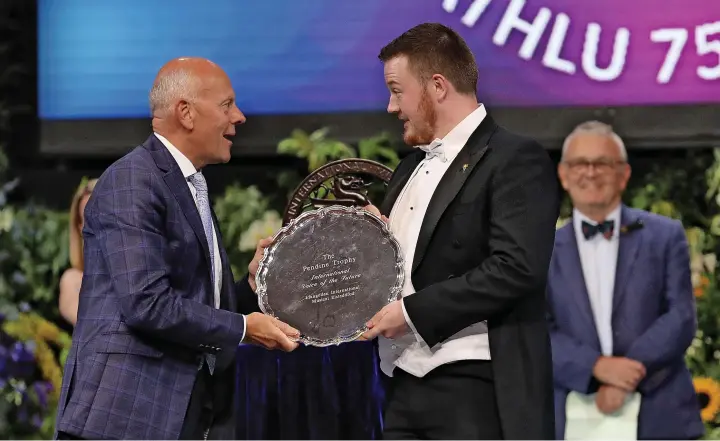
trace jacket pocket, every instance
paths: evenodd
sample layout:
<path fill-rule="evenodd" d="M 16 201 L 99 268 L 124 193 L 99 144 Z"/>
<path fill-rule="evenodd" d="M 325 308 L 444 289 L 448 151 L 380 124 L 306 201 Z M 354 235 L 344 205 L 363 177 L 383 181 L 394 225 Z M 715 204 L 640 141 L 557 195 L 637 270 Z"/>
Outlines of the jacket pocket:
<path fill-rule="evenodd" d="M 115 331 L 111 332 L 103 333 L 104 340 L 95 344 L 95 351 L 99 353 L 118 354 L 130 354 L 143 356 L 153 358 L 160 358 L 164 355 L 162 351 L 143 342 L 133 335 L 128 333 Z"/>

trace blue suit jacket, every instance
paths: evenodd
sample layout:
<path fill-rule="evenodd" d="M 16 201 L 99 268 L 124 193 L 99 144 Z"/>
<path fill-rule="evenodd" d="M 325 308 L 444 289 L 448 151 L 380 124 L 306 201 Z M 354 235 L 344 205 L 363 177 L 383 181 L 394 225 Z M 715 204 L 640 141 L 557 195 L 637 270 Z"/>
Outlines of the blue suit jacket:
<path fill-rule="evenodd" d="M 625 226 L 642 222 L 643 227 L 626 233 L 621 232 L 613 300 L 612 322 L 614 355 L 628 357 L 644 364 L 648 373 L 637 389 L 643 395 L 639 418 L 638 439 L 686 439 L 700 436 L 703 432 L 698 402 L 690 374 L 684 362 L 684 355 L 696 332 L 696 313 L 690 274 L 688 247 L 683 227 L 679 221 L 622 206 L 621 224 Z M 571 222 L 557 231 L 554 252 L 551 262 L 548 283 L 548 300 L 555 387 L 556 429 L 558 439 L 564 439 L 566 396 L 570 390 L 590 395 L 600 386 L 592 373 L 593 366 L 601 352 L 591 307 L 584 280 L 574 229 Z"/>
<path fill-rule="evenodd" d="M 65 368 L 57 416 L 56 430 L 88 439 L 177 439 L 180 433 L 193 386 L 204 352 L 217 355 L 217 375 L 228 374 L 232 382 L 232 364 L 245 327 L 243 316 L 234 312 L 241 308 L 226 253 L 220 245 L 223 274 L 221 310 L 214 307 L 208 246 L 199 214 L 183 174 L 167 148 L 152 135 L 147 141 L 109 167 L 100 178 L 86 207 L 84 233 L 84 272 L 79 304 L 78 319 Z"/>

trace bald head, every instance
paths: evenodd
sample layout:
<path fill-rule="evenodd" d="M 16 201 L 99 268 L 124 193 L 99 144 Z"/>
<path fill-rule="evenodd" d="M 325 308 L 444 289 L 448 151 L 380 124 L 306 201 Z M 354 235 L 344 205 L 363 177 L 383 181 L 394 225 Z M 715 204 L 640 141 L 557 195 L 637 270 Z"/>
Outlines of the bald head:
<path fill-rule="evenodd" d="M 204 86 L 204 79 L 220 76 L 226 76 L 221 68 L 209 60 L 202 58 L 184 57 L 171 60 L 161 68 L 156 77 L 149 95 L 150 108 L 153 117 L 162 117 L 171 112 L 174 105 L 179 101 L 184 100 L 190 102 L 196 101 Z"/>
<path fill-rule="evenodd" d="M 149 99 L 152 115 L 152 124 L 154 132 L 164 137 L 193 163 L 196 169 L 200 169 L 206 165 L 229 161 L 232 143 L 231 139 L 235 134 L 235 125 L 245 123 L 245 117 L 236 105 L 234 91 L 229 77 L 218 65 L 206 59 L 200 58 L 178 58 L 168 62 L 159 71 L 150 92 Z"/>

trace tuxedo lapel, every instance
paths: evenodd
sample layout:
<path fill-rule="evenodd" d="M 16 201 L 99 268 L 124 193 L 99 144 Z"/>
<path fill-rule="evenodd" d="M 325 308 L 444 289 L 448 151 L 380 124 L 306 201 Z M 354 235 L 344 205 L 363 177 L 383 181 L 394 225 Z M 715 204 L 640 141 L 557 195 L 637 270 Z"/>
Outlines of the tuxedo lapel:
<path fill-rule="evenodd" d="M 575 303 L 580 314 L 579 320 L 583 323 L 588 324 L 587 331 L 588 335 L 592 335 L 597 348 L 600 348 L 600 343 L 585 280 L 574 227 L 571 220 L 569 227 L 560 230 L 556 233 L 558 238 L 555 252 L 558 263 L 557 267 L 561 273 L 562 281 L 557 285 L 565 285 L 569 294 Z"/>
<path fill-rule="evenodd" d="M 625 227 L 636 222 L 637 218 L 630 209 L 623 205 L 621 209 L 621 225 L 619 233 L 619 244 L 614 291 L 613 294 L 613 314 L 620 305 L 626 293 L 626 287 L 632 273 L 642 241 L 642 236 L 639 231 L 623 232 Z"/>
<path fill-rule="evenodd" d="M 439 220 L 447 208 L 457 195 L 476 166 L 487 152 L 490 138 L 497 131 L 497 126 L 490 116 L 486 115 L 482 122 L 470 137 L 465 145 L 451 164 L 439 183 L 430 201 L 420 230 L 413 260 L 412 271 L 415 271 L 424 258 L 425 252 Z"/>
<path fill-rule="evenodd" d="M 386 195 L 380 208 L 381 213 L 389 217 L 393 207 L 402 190 L 405 186 L 408 180 L 418 165 L 423 159 L 425 155 L 424 151 L 418 149 L 405 158 L 401 164 L 402 168 L 398 170 L 398 176 L 392 180 L 387 190 Z"/>

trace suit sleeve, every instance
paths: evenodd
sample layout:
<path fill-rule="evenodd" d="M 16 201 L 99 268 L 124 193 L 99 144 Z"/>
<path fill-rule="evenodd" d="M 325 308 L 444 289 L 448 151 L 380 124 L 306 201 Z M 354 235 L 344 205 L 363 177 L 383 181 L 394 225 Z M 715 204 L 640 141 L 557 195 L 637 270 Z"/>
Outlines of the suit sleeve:
<path fill-rule="evenodd" d="M 519 145 L 498 147 L 501 164 L 491 177 L 489 193 L 489 256 L 476 268 L 461 276 L 431 285 L 404 299 L 405 310 L 423 340 L 431 347 L 472 324 L 493 318 L 512 309 L 517 301 L 527 296 L 544 294 L 550 258 L 553 250 L 556 222 L 559 212 L 559 198 L 557 180 L 552 163 L 544 149 L 539 144 L 530 141 Z"/>
<path fill-rule="evenodd" d="M 602 355 L 599 351 L 563 332 L 555 319 L 553 308 L 553 292 L 549 283 L 548 290 L 548 310 L 547 314 L 552 352 L 554 382 L 563 388 L 585 394 L 595 393 L 600 383 L 593 377 L 593 368 L 598 358 Z"/>
<path fill-rule="evenodd" d="M 95 202 L 86 221 L 86 230 L 89 240 L 97 241 L 115 292 L 121 315 L 127 326 L 151 336 L 204 352 L 212 352 L 224 357 L 224 351 L 235 351 L 244 336 L 245 319 L 242 315 L 216 308 L 185 298 L 171 286 L 169 255 L 171 246 L 165 233 L 165 202 L 155 189 L 165 184 L 155 175 L 136 166 L 111 170 L 95 191 Z"/>
<path fill-rule="evenodd" d="M 683 358 L 694 337 L 697 327 L 696 311 L 690 272 L 689 250 L 684 229 L 677 221 L 673 226 L 671 238 L 668 244 L 665 261 L 665 299 L 666 309 L 645 332 L 632 343 L 625 356 L 643 363 L 647 371 L 646 377 L 639 385 L 639 390 L 646 394 L 662 383 L 677 362 Z"/>

